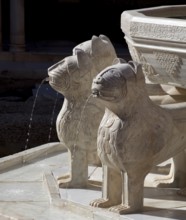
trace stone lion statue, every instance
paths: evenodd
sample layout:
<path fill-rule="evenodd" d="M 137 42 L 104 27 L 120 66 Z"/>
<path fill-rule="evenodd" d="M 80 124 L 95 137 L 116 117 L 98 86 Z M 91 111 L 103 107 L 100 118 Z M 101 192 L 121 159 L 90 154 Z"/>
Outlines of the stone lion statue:
<path fill-rule="evenodd" d="M 88 165 L 92 165 L 101 166 L 99 158 L 97 155 L 97 132 L 99 124 L 104 113 L 104 107 L 100 106 L 91 95 L 91 86 L 93 78 L 97 75 L 97 73 L 109 65 L 111 65 L 116 56 L 115 50 L 107 36 L 101 35 L 99 37 L 93 36 L 92 39 L 76 46 L 73 50 L 72 56 L 67 57 L 54 65 L 48 69 L 49 81 L 51 86 L 65 97 L 62 108 L 57 118 L 56 127 L 57 125 L 57 133 L 60 141 L 65 143 L 69 153 L 70 172 L 68 174 L 59 176 L 58 181 L 60 187 L 78 187 L 82 188 L 87 187 L 88 181 Z"/>
<path fill-rule="evenodd" d="M 106 68 L 97 75 L 93 81 L 92 86 L 92 93 L 95 98 L 105 106 L 105 112 L 99 127 L 97 141 L 97 147 L 98 155 L 102 163 L 103 169 L 103 181 L 102 198 L 93 201 L 89 204 L 96 207 L 109 208 L 110 211 L 116 212 L 121 214 L 126 213 L 132 213 L 142 211 L 143 205 L 143 192 L 144 180 L 147 174 L 151 171 L 152 167 L 168 159 L 175 155 L 186 147 L 186 123 L 180 122 L 181 113 L 182 109 L 178 110 L 168 107 L 163 108 L 153 103 L 150 99 L 145 88 L 145 81 L 140 64 L 133 62 L 125 63 L 120 61 Z M 174 114 L 176 110 L 178 114 Z"/>

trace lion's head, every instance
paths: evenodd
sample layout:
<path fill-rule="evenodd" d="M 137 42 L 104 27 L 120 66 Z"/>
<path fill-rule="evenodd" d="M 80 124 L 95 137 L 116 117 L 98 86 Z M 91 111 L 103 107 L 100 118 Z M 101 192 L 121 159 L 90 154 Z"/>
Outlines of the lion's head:
<path fill-rule="evenodd" d="M 144 86 L 144 77 L 142 72 L 141 65 L 138 64 L 134 62 L 131 62 L 127 63 L 122 60 L 122 62 L 117 60 L 118 63 L 112 65 L 106 68 L 97 75 L 94 79 L 92 85 L 92 95 L 97 98 L 106 102 L 115 102 L 113 103 L 119 102 L 124 99 L 124 97 L 133 95 L 137 92 L 138 88 L 140 90 L 142 86 L 142 83 Z"/>
<path fill-rule="evenodd" d="M 90 59 L 87 54 L 83 51 L 82 50 L 78 50 L 75 55 L 70 56 L 65 58 L 52 66 L 48 69 L 49 80 L 49 84 L 57 91 L 63 94 L 64 95 L 70 92 L 72 93 L 74 92 L 78 93 L 78 90 L 82 89 L 86 90 L 86 88 L 90 88 L 88 89 L 90 90 L 91 77 L 92 63 Z"/>
<path fill-rule="evenodd" d="M 110 66 L 113 62 L 113 60 L 117 57 L 116 52 L 110 40 L 107 36 L 103 35 L 99 35 L 99 37 L 98 37 L 94 35 L 91 40 L 86 41 L 76 46 L 73 50 L 73 54 L 76 54 L 76 51 L 79 50 L 79 49 L 84 51 L 90 58 L 94 64 L 97 71 L 97 72 L 94 73 L 96 74 L 108 66 Z"/>

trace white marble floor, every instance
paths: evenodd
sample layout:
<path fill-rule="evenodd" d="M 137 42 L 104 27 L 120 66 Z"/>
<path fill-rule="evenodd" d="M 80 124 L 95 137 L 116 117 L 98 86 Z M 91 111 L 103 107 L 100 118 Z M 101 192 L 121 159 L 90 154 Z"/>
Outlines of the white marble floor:
<path fill-rule="evenodd" d="M 175 220 L 186 220 L 186 198 L 176 194 L 178 189 L 165 188 L 145 187 L 144 192 L 144 209 L 143 213 L 123 215 L 112 213 L 102 209 L 90 207 L 89 203 L 92 199 L 100 197 L 101 193 L 99 189 L 95 190 L 85 189 L 58 189 L 54 177 L 57 173 L 62 172 L 68 169 L 68 158 L 63 146 L 61 146 L 55 143 L 53 144 L 48 144 L 7 157 L 0 159 L 0 220 L 5 220 L 9 219 L 18 220 L 87 220 L 108 220 L 112 219 L 117 220 L 164 220 L 168 219 Z M 101 178 L 101 171 L 98 167 L 94 172 L 94 176 Z M 91 167 L 89 172 L 92 172 Z"/>

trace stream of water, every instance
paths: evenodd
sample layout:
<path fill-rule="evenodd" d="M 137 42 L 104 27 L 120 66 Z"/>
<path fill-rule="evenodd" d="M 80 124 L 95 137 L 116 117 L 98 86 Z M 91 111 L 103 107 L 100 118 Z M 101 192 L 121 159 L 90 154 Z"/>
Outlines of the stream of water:
<path fill-rule="evenodd" d="M 43 79 L 39 85 L 36 91 L 32 108 L 29 120 L 29 123 L 26 135 L 26 141 L 25 145 L 24 150 L 27 150 L 29 147 L 30 138 L 32 126 L 34 114 L 35 109 L 39 93 L 40 90 L 43 84 L 48 81 L 48 77 L 44 79 Z M 55 111 L 58 99 L 58 92 L 56 92 L 56 97 L 54 102 L 54 106 L 52 112 L 50 121 L 50 125 L 48 137 L 48 142 L 50 142 L 51 138 L 52 129 L 54 121 Z"/>
<path fill-rule="evenodd" d="M 54 122 L 54 119 L 56 107 L 58 99 L 58 94 L 60 93 L 56 92 L 56 96 L 53 109 L 50 122 L 50 125 L 48 138 L 48 142 L 50 142 L 51 138 L 52 130 Z"/>
<path fill-rule="evenodd" d="M 76 148 L 76 144 L 79 133 L 80 127 L 82 120 L 83 115 L 87 105 L 89 101 L 92 96 L 92 94 L 90 95 L 89 96 L 86 100 L 81 112 L 80 118 L 78 123 L 76 132 L 74 144 L 72 152 L 72 159 L 71 157 L 72 161 L 75 155 Z"/>

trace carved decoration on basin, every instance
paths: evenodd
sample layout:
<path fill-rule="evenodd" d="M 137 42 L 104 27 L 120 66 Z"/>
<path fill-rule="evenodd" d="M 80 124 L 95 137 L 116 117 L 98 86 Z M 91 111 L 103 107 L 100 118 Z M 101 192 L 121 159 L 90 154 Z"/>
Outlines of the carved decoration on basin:
<path fill-rule="evenodd" d="M 175 81 L 176 81 L 176 78 L 179 78 L 182 62 L 182 59 L 176 54 L 158 51 L 153 51 L 155 58 L 162 68 L 166 69 L 165 70 L 171 78 Z"/>
<path fill-rule="evenodd" d="M 125 35 L 125 39 L 130 49 L 131 48 L 133 47 L 140 53 L 144 56 L 150 66 L 151 65 L 155 72 L 155 74 L 145 74 L 149 81 L 153 83 L 172 85 L 182 88 L 186 88 L 185 62 L 186 58 L 186 26 L 185 13 L 186 5 L 175 5 L 171 6 L 164 6 L 158 7 L 124 11 L 121 16 L 121 27 Z M 139 62 L 135 57 L 131 53 L 131 55 L 135 61 Z M 128 51 L 133 52 L 131 49 Z M 174 10 L 174 13 L 171 12 Z"/>
<path fill-rule="evenodd" d="M 170 25 L 165 25 L 161 23 L 157 24 L 147 23 L 131 22 L 130 27 L 130 32 L 131 36 L 136 37 L 140 37 L 156 39 L 170 40 L 175 41 L 179 41 L 186 42 L 186 27 Z M 170 31 L 171 29 L 171 33 Z"/>
<path fill-rule="evenodd" d="M 137 62 L 142 64 L 142 67 L 144 75 L 148 77 L 150 79 L 154 77 L 158 80 L 158 77 L 155 76 L 158 76 L 157 72 L 156 74 L 155 72 L 152 66 L 152 65 L 149 64 L 145 58 L 143 54 L 134 47 L 132 45 L 128 44 L 129 51 L 131 56 L 133 60 Z"/>

